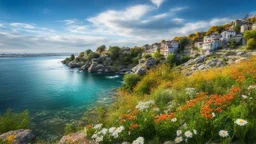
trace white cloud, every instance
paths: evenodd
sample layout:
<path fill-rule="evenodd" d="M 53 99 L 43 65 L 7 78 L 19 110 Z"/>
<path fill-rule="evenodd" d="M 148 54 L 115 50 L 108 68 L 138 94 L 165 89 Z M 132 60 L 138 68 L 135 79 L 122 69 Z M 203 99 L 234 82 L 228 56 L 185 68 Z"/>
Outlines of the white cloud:
<path fill-rule="evenodd" d="M 30 29 L 34 29 L 35 28 L 34 25 L 30 24 L 22 23 L 11 23 L 10 26 L 17 28 L 21 28 Z"/>
<path fill-rule="evenodd" d="M 64 20 L 59 22 L 63 22 L 67 25 L 69 25 L 74 24 L 78 22 L 78 20 L 74 18 L 75 19 Z"/>
<path fill-rule="evenodd" d="M 4 24 L 1 24 L 0 22 L 0 28 L 4 28 Z"/>
<path fill-rule="evenodd" d="M 203 21 L 191 22 L 184 25 L 183 27 L 176 29 L 176 33 L 180 34 L 184 34 L 184 35 L 195 32 L 200 31 L 204 31 L 208 30 L 211 26 L 218 25 L 227 24 L 225 23 L 230 23 L 231 21 L 231 19 L 227 18 L 214 18 L 209 21 Z"/>
<path fill-rule="evenodd" d="M 164 1 L 165 0 L 151 0 L 151 2 L 157 6 L 158 9 Z"/>
<path fill-rule="evenodd" d="M 174 22 L 179 23 L 181 23 L 185 21 L 185 20 L 181 18 L 175 18 L 171 20 Z"/>
<path fill-rule="evenodd" d="M 176 12 L 184 10 L 190 8 L 186 6 L 184 7 L 175 7 L 170 9 L 171 12 Z"/>

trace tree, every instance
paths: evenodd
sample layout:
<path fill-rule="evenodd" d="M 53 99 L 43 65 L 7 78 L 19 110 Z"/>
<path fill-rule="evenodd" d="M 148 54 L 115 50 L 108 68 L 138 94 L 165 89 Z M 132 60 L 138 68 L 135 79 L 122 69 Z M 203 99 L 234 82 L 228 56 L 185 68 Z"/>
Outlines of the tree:
<path fill-rule="evenodd" d="M 238 25 L 234 27 L 234 30 L 237 32 L 235 33 L 240 33 L 240 25 L 239 27 Z"/>
<path fill-rule="evenodd" d="M 243 37 L 247 40 L 251 39 L 252 38 L 256 39 L 256 31 L 252 30 L 249 30 L 244 32 L 244 36 Z"/>
<path fill-rule="evenodd" d="M 247 49 L 256 49 L 256 42 L 254 38 L 252 38 L 248 40 L 247 43 Z"/>
<path fill-rule="evenodd" d="M 89 49 L 85 51 L 86 55 L 89 55 L 92 51 L 93 50 Z"/>
<path fill-rule="evenodd" d="M 121 49 L 117 46 L 111 46 L 108 51 L 109 51 L 109 52 L 111 59 L 115 60 L 119 57 L 119 53 Z"/>
<path fill-rule="evenodd" d="M 166 63 L 167 63 L 171 66 L 173 67 L 175 65 L 176 55 L 174 53 L 170 53 L 170 55 L 169 53 L 166 59 Z"/>
<path fill-rule="evenodd" d="M 89 53 L 89 55 L 87 57 L 88 60 L 92 60 L 94 58 L 98 58 L 99 56 L 99 54 L 95 52 L 93 52 Z"/>
<path fill-rule="evenodd" d="M 79 54 L 79 58 L 80 58 L 84 57 L 85 53 L 86 52 L 82 52 Z"/>
<path fill-rule="evenodd" d="M 71 58 L 72 62 L 75 58 L 74 54 L 71 54 L 70 60 Z"/>
<path fill-rule="evenodd" d="M 232 39 L 230 42 L 230 48 L 235 48 L 237 44 L 236 43 L 235 39 Z"/>
<path fill-rule="evenodd" d="M 153 56 L 153 59 L 154 57 L 157 61 L 161 61 L 163 58 L 163 56 L 160 52 L 160 50 L 156 50 L 158 51 L 154 52 L 152 56 Z"/>
<path fill-rule="evenodd" d="M 179 52 L 183 51 L 188 44 L 189 44 L 190 40 L 186 37 L 182 37 L 179 42 Z"/>
<path fill-rule="evenodd" d="M 106 50 L 106 46 L 104 45 L 102 45 L 97 48 L 97 52 L 100 53 Z"/>
<path fill-rule="evenodd" d="M 123 87 L 126 89 L 132 90 L 136 85 L 139 81 L 140 80 L 140 76 L 136 74 L 126 74 L 124 77 L 124 82 Z"/>

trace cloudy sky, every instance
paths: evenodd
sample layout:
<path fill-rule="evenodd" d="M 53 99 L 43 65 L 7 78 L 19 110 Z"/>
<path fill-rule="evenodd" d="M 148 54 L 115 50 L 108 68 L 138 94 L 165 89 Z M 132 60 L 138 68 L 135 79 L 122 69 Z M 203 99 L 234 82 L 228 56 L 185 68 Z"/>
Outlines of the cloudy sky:
<path fill-rule="evenodd" d="M 164 39 L 168 40 L 176 36 L 186 35 L 193 32 L 206 30 L 211 26 L 229 23 L 234 19 L 242 18 L 247 14 L 251 15 L 256 14 L 256 0 L 163 0 L 0 0 L 0 53 L 18 53 L 65 52 L 79 52 L 88 49 L 94 49 L 98 46 L 104 44 L 108 46 L 112 45 L 125 46 L 140 46 L 147 43 L 149 44 L 160 41 Z"/>

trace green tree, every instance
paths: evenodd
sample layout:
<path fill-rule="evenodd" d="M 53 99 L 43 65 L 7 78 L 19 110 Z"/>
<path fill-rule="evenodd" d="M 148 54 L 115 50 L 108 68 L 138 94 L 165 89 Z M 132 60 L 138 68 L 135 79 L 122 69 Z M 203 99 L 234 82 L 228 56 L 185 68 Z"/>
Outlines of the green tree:
<path fill-rule="evenodd" d="M 136 85 L 139 81 L 140 80 L 140 76 L 136 74 L 126 74 L 124 77 L 124 82 L 123 86 L 125 89 L 132 90 Z"/>
<path fill-rule="evenodd" d="M 240 33 L 240 25 L 239 27 L 238 25 L 234 27 L 234 30 L 237 32 L 235 33 Z"/>
<path fill-rule="evenodd" d="M 182 52 L 189 43 L 191 41 L 186 37 L 182 37 L 179 42 L 179 52 Z"/>
<path fill-rule="evenodd" d="M 104 45 L 102 45 L 97 48 L 97 52 L 100 53 L 106 50 L 106 46 Z"/>
<path fill-rule="evenodd" d="M 119 53 L 121 49 L 117 46 L 111 46 L 108 51 L 109 51 L 110 57 L 114 60 L 115 60 L 119 57 Z"/>
<path fill-rule="evenodd" d="M 167 62 L 170 66 L 174 67 L 172 66 L 175 66 L 176 62 L 175 64 L 176 56 L 174 53 L 170 53 L 170 55 L 169 53 L 166 59 L 166 64 Z"/>
<path fill-rule="evenodd" d="M 73 61 L 75 59 L 75 55 L 73 54 L 72 53 L 70 59 Z"/>
<path fill-rule="evenodd" d="M 154 52 L 152 56 L 154 57 L 152 58 L 155 58 L 158 62 L 162 60 L 163 58 L 163 56 L 160 52 L 160 50 L 156 50 L 158 51 Z"/>
<path fill-rule="evenodd" d="M 234 48 L 235 48 L 237 44 L 236 43 L 235 39 L 232 39 L 230 42 L 230 43 L 229 47 L 233 49 Z"/>
<path fill-rule="evenodd" d="M 98 58 L 99 56 L 99 54 L 95 52 L 93 52 L 89 53 L 89 55 L 87 57 L 88 60 L 92 60 L 94 58 Z"/>
<path fill-rule="evenodd" d="M 244 32 L 244 36 L 243 37 L 247 40 L 251 39 L 252 38 L 256 39 L 256 31 L 252 30 L 249 30 Z"/>
<path fill-rule="evenodd" d="M 247 43 L 247 49 L 256 49 L 256 42 L 254 38 L 252 38 L 248 40 Z"/>
<path fill-rule="evenodd" d="M 86 55 L 88 55 L 92 52 L 94 52 L 90 49 L 89 49 L 85 51 Z"/>
<path fill-rule="evenodd" d="M 79 57 L 80 58 L 84 57 L 85 53 L 86 52 L 80 52 Z"/>

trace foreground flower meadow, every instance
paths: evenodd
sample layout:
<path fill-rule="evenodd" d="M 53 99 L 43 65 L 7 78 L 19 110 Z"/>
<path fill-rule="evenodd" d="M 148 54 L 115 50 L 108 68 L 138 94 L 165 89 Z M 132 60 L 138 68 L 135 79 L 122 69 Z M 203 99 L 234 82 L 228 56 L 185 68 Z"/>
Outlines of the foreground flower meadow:
<path fill-rule="evenodd" d="M 152 70 L 134 87 L 133 92 L 127 92 L 121 89 L 120 96 L 112 107 L 106 110 L 103 120 L 97 121 L 101 123 L 88 125 L 85 129 L 85 133 L 87 137 L 99 143 L 121 143 L 125 141 L 135 144 L 152 143 L 163 143 L 166 141 L 172 141 L 176 143 L 205 143 L 209 142 L 222 143 L 238 142 L 239 143 L 252 143 L 256 141 L 256 58 L 254 57 L 248 60 L 222 68 L 205 71 L 197 72 L 192 75 L 187 77 L 176 70 L 172 70 L 167 66 L 163 65 Z"/>

